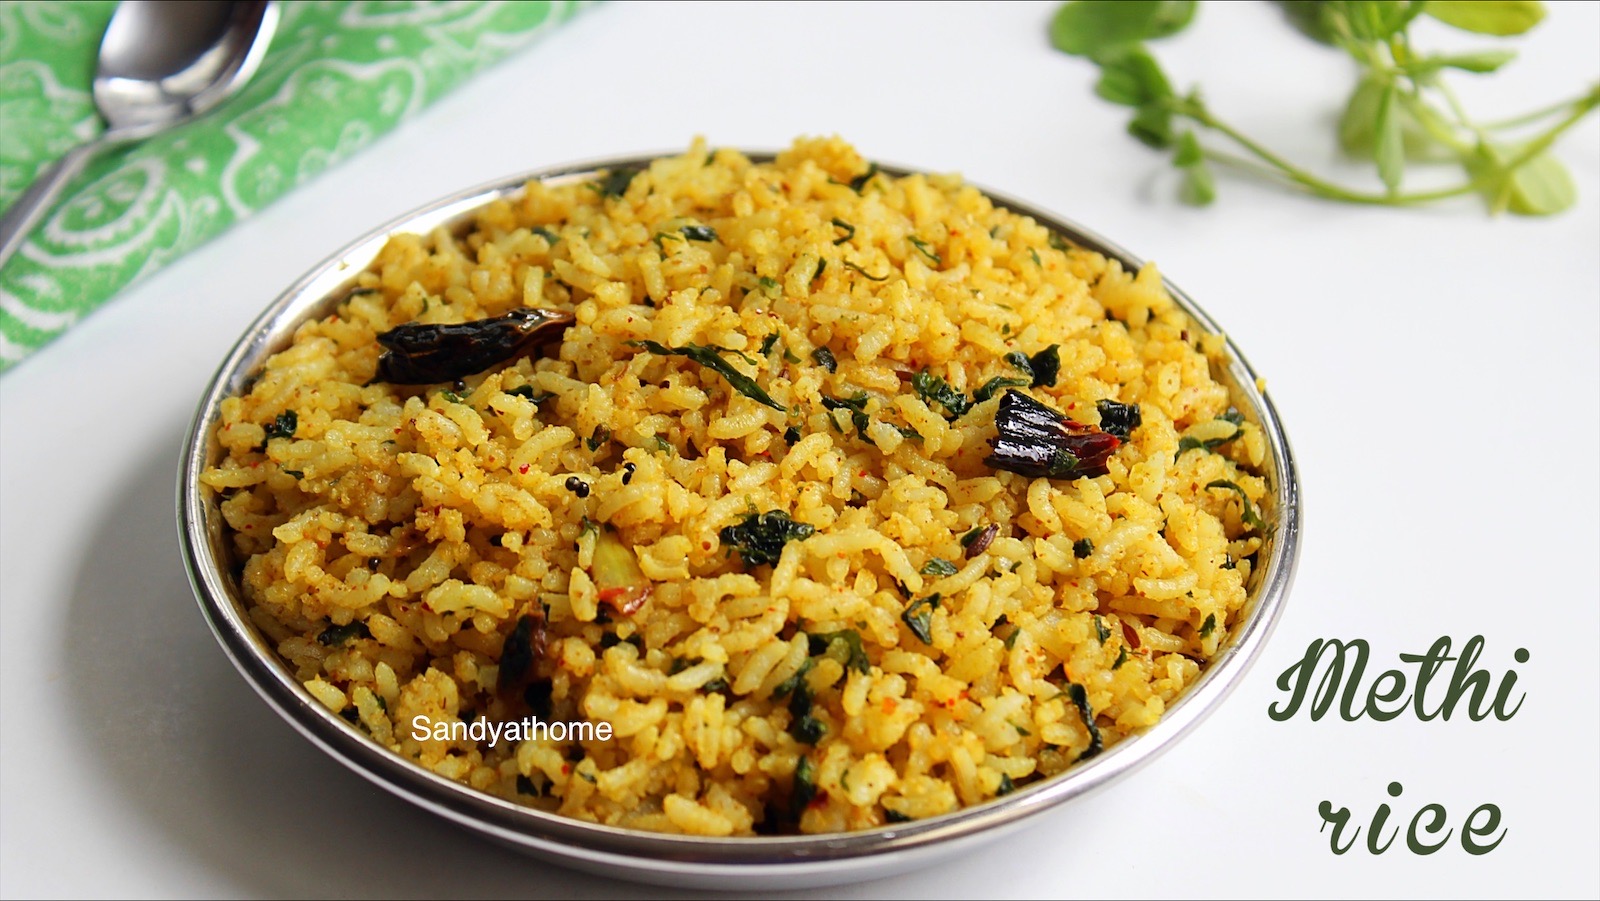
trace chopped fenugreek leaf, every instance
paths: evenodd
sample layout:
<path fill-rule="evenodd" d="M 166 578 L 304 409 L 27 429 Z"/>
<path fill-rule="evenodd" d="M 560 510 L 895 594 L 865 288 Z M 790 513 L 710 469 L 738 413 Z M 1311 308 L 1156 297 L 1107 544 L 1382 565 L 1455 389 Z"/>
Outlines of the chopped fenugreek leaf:
<path fill-rule="evenodd" d="M 941 577 L 952 575 L 960 571 L 955 563 L 938 557 L 932 557 L 920 568 L 920 574 Z"/>
<path fill-rule="evenodd" d="M 1025 354 L 1019 351 L 1013 351 L 1005 355 L 1003 359 L 1026 376 L 1031 387 L 1034 372 L 1030 358 Z"/>
<path fill-rule="evenodd" d="M 801 439 L 802 435 L 798 427 L 790 426 L 784 431 L 783 436 L 785 442 L 791 445 L 798 443 Z"/>
<path fill-rule="evenodd" d="M 780 337 L 777 332 L 773 332 L 765 337 L 760 345 L 758 353 L 762 356 L 766 356 L 772 349 Z"/>
<path fill-rule="evenodd" d="M 1215 613 L 1208 614 L 1199 631 L 1199 637 L 1203 640 L 1209 638 L 1213 632 L 1217 623 Z"/>
<path fill-rule="evenodd" d="M 688 240 L 700 242 L 709 242 L 716 241 L 718 237 L 714 229 L 701 225 L 687 225 L 680 229 L 681 234 Z"/>
<path fill-rule="evenodd" d="M 825 346 L 819 346 L 811 354 L 812 359 L 830 373 L 835 373 L 837 370 L 837 362 L 833 353 Z"/>
<path fill-rule="evenodd" d="M 996 376 L 983 384 L 973 395 L 974 400 L 979 403 L 989 400 L 1003 388 L 1014 387 L 1029 387 L 1032 379 Z"/>
<path fill-rule="evenodd" d="M 1079 559 L 1085 559 L 1093 553 L 1093 542 L 1086 537 L 1081 538 L 1074 542 L 1073 547 L 1074 556 Z"/>
<path fill-rule="evenodd" d="M 770 293 L 775 294 L 780 293 L 781 289 L 781 284 L 777 280 L 770 277 L 763 276 L 757 281 L 760 288 Z"/>
<path fill-rule="evenodd" d="M 973 402 L 965 394 L 957 390 L 943 378 L 932 374 L 927 369 L 923 369 L 913 376 L 911 384 L 917 395 L 928 405 L 938 404 L 947 410 L 951 419 L 958 418 L 970 410 Z"/>
<path fill-rule="evenodd" d="M 340 646 L 354 638 L 370 638 L 371 634 L 365 622 L 359 620 L 355 620 L 345 625 L 341 626 L 331 624 L 317 635 L 317 641 L 322 645 L 332 647 Z"/>
<path fill-rule="evenodd" d="M 641 169 L 626 167 L 608 171 L 606 175 L 594 182 L 588 183 L 590 188 L 597 191 L 602 197 L 610 197 L 617 198 L 623 196 L 634 178 L 641 173 Z"/>
<path fill-rule="evenodd" d="M 1102 618 L 1095 614 L 1093 618 L 1098 642 L 1103 645 L 1110 636 L 1110 630 L 1106 627 Z"/>
<path fill-rule="evenodd" d="M 1117 657 L 1112 666 L 1113 670 L 1119 669 L 1127 661 L 1127 644 L 1119 645 L 1119 652 Z"/>
<path fill-rule="evenodd" d="M 1068 697 L 1078 709 L 1081 717 L 1090 737 L 1089 747 L 1077 758 L 1078 762 L 1086 760 L 1101 752 L 1103 745 L 1102 736 L 1095 722 L 1095 715 L 1088 702 L 1086 690 L 1083 685 L 1076 683 L 1069 683 L 1067 690 Z"/>
<path fill-rule="evenodd" d="M 871 665 L 859 632 L 853 629 L 844 629 L 826 633 L 807 633 L 810 653 L 814 655 L 822 654 L 830 657 L 850 669 L 854 669 L 863 674 L 869 674 Z"/>
<path fill-rule="evenodd" d="M 1268 531 L 1267 525 L 1256 512 L 1248 496 L 1242 488 L 1232 481 L 1219 479 L 1208 483 L 1206 487 L 1210 489 L 1221 488 L 1230 490 L 1238 494 L 1242 507 L 1241 520 L 1259 532 L 1264 533 Z"/>
<path fill-rule="evenodd" d="M 642 347 L 655 354 L 666 356 L 684 356 L 722 375 L 736 390 L 748 397 L 781 412 L 787 412 L 783 406 L 776 401 L 749 376 L 743 374 L 724 358 L 722 354 L 736 354 L 753 365 L 757 362 L 742 353 L 727 348 L 689 344 L 679 347 L 669 347 L 654 341 L 627 341 L 630 345 Z"/>
<path fill-rule="evenodd" d="M 1054 386 L 1058 378 L 1060 367 L 1059 345 L 1053 344 L 1033 355 L 1029 360 L 1033 375 L 1033 380 L 1030 387 L 1047 387 Z"/>
<path fill-rule="evenodd" d="M 833 244 L 837 246 L 846 242 L 853 238 L 856 232 L 855 227 L 851 224 L 838 218 L 834 218 L 830 221 L 832 225 L 845 231 L 844 235 L 834 240 Z"/>
<path fill-rule="evenodd" d="M 597 426 L 592 435 L 587 439 L 585 443 L 588 449 L 592 452 L 597 450 L 611 440 L 611 432 L 606 426 Z"/>
<path fill-rule="evenodd" d="M 842 263 L 844 267 L 858 273 L 864 277 L 872 281 L 879 282 L 885 281 L 889 278 L 892 271 L 881 276 L 874 276 L 855 263 L 847 260 Z"/>
<path fill-rule="evenodd" d="M 1016 789 L 1013 781 L 1009 775 L 1002 773 L 995 797 L 1005 796 L 1011 793 Z"/>
<path fill-rule="evenodd" d="M 1103 398 L 1095 403 L 1101 418 L 1100 429 L 1123 440 L 1127 440 L 1131 432 L 1142 424 L 1142 416 L 1138 404 L 1127 405 Z"/>
<path fill-rule="evenodd" d="M 776 564 L 780 559 L 784 545 L 791 540 L 805 540 L 815 533 L 815 526 L 793 520 L 781 509 L 761 513 L 750 514 L 739 524 L 725 527 L 719 532 L 720 540 L 738 551 L 744 566 L 748 568 L 764 564 Z"/>
<path fill-rule="evenodd" d="M 941 256 L 932 249 L 931 245 L 914 235 L 908 237 L 908 241 L 920 252 L 926 257 L 936 266 L 941 266 L 943 262 Z"/>
<path fill-rule="evenodd" d="M 848 186 L 857 193 L 861 194 L 864 188 L 879 171 L 878 164 L 874 162 L 869 164 L 869 168 L 863 173 L 851 179 Z"/>
<path fill-rule="evenodd" d="M 938 608 L 942 597 L 938 592 L 927 597 L 913 602 L 902 612 L 901 619 L 923 643 L 932 646 L 931 628 L 931 618 L 933 610 Z"/>
<path fill-rule="evenodd" d="M 264 442 L 276 438 L 292 438 L 297 429 L 298 423 L 297 413 L 292 409 L 279 414 L 274 420 L 273 423 L 266 428 Z"/>
<path fill-rule="evenodd" d="M 542 237 L 546 240 L 548 244 L 553 245 L 559 241 L 559 235 L 546 226 L 537 226 L 530 230 L 534 234 Z"/>
<path fill-rule="evenodd" d="M 530 385 L 522 385 L 504 392 L 508 394 L 521 397 L 530 401 L 537 405 L 556 396 L 553 392 L 538 392 Z"/>
<path fill-rule="evenodd" d="M 808 757 L 801 756 L 794 771 L 791 792 L 791 813 L 796 820 L 816 797 L 815 773 L 813 765 Z"/>
<path fill-rule="evenodd" d="M 885 808 L 885 820 L 889 823 L 903 823 L 913 821 L 913 818 L 897 811 L 891 809 Z"/>

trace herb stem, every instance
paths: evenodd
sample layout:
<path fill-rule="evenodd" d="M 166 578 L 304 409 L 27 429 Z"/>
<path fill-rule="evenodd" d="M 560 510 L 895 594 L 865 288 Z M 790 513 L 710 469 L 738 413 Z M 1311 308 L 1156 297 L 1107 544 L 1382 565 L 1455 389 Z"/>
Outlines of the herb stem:
<path fill-rule="evenodd" d="M 1585 94 L 1539 108 L 1517 116 L 1482 123 L 1480 128 L 1493 131 L 1512 129 L 1545 119 L 1562 111 L 1587 104 L 1593 105 L 1600 94 L 1600 83 L 1585 93 Z"/>
<path fill-rule="evenodd" d="M 1292 163 L 1213 116 L 1202 106 L 1185 101 L 1176 111 L 1200 125 L 1225 136 L 1266 163 L 1280 180 L 1284 180 L 1315 196 L 1353 204 L 1398 206 L 1421 204 L 1468 194 L 1476 190 L 1477 183 L 1473 181 L 1445 189 L 1404 194 L 1374 193 L 1352 190 L 1328 181 Z M 1237 157 L 1208 150 L 1207 156 L 1232 165 L 1244 163 L 1254 171 L 1262 171 L 1262 166 Z"/>

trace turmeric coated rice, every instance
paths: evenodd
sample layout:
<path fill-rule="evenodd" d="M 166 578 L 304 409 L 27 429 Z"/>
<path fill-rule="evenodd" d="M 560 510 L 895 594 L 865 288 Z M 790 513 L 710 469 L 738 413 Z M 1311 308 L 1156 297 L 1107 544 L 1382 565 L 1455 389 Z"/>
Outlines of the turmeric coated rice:
<path fill-rule="evenodd" d="M 519 197 L 489 204 L 466 229 L 395 237 L 330 316 L 303 324 L 242 395 L 224 401 L 216 464 L 203 475 L 227 520 L 251 617 L 313 697 L 395 754 L 482 791 L 563 815 L 622 827 L 713 836 L 852 830 L 936 816 L 1060 773 L 1155 722 L 1198 676 L 1239 620 L 1262 531 L 1264 433 L 1238 415 L 1212 370 L 1224 362 L 1223 338 L 1200 333 L 1165 292 L 1153 265 L 1132 273 L 995 204 L 956 176 L 886 176 L 840 139 L 802 139 L 768 164 L 697 142 L 685 154 L 581 183 L 530 183 Z M 415 385 L 379 380 L 380 336 L 404 324 L 480 323 L 525 307 L 571 314 L 538 341 L 482 368 Z M 1115 447 L 1101 464 L 1050 449 L 1050 473 L 1026 475 L 997 463 L 997 418 L 1031 398 L 1070 421 L 1059 429 Z"/>

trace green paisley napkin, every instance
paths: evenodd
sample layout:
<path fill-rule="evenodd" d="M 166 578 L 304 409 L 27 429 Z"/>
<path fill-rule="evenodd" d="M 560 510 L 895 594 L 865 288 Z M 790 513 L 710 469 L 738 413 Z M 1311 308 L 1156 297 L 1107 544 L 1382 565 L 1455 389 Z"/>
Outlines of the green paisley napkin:
<path fill-rule="evenodd" d="M 131 147 L 109 152 L 92 162 L 0 274 L 0 371 L 8 368 L 122 289 L 352 154 L 480 69 L 514 52 L 570 16 L 581 4 L 540 0 L 504 2 L 300 2 L 281 3 L 281 20 L 270 50 L 254 79 L 237 95 L 200 120 Z M 26 2 L 0 1 L 0 209 L 7 207 L 59 154 L 102 129 L 89 90 L 100 38 L 116 5 L 112 2 Z"/>

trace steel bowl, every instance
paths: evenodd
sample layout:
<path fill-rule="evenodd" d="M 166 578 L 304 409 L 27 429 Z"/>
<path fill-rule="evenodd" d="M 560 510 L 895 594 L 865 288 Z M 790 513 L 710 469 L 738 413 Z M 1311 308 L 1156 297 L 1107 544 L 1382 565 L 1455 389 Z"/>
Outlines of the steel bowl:
<path fill-rule="evenodd" d="M 1268 638 L 1281 612 L 1297 563 L 1301 512 L 1296 467 L 1276 410 L 1238 348 L 1228 341 L 1229 365 L 1214 374 L 1228 387 L 1240 412 L 1263 429 L 1271 448 L 1265 471 L 1273 492 L 1263 511 L 1273 526 L 1252 577 L 1243 618 L 1205 672 L 1157 724 L 1068 771 L 994 800 L 929 819 L 842 834 L 714 838 L 670 835 L 600 825 L 527 808 L 446 779 L 384 749 L 311 696 L 249 619 L 216 497 L 199 482 L 202 471 L 220 456 L 215 434 L 223 399 L 244 390 L 269 356 L 286 347 L 300 322 L 328 315 L 392 235 L 466 226 L 475 212 L 490 202 L 516 195 L 531 178 L 555 185 L 591 180 L 600 170 L 647 164 L 665 153 L 628 156 L 519 174 L 449 196 L 379 227 L 329 257 L 285 291 L 245 330 L 206 388 L 193 421 L 179 473 L 177 514 L 182 547 L 193 589 L 215 635 L 238 670 L 269 706 L 318 747 L 361 776 L 420 807 L 521 851 L 576 869 L 665 885 L 736 889 L 812 887 L 876 878 L 910 870 L 934 858 L 996 840 L 1044 812 L 1094 791 L 1138 769 L 1195 727 L 1237 686 Z M 988 190 L 995 204 L 1033 218 L 1070 241 L 1137 270 L 1142 260 L 1080 225 Z M 1202 332 L 1221 333 L 1215 322 L 1176 285 L 1165 286 Z M 914 170 L 884 164 L 880 170 L 899 177 Z M 771 160 L 771 153 L 751 153 L 752 159 Z"/>

